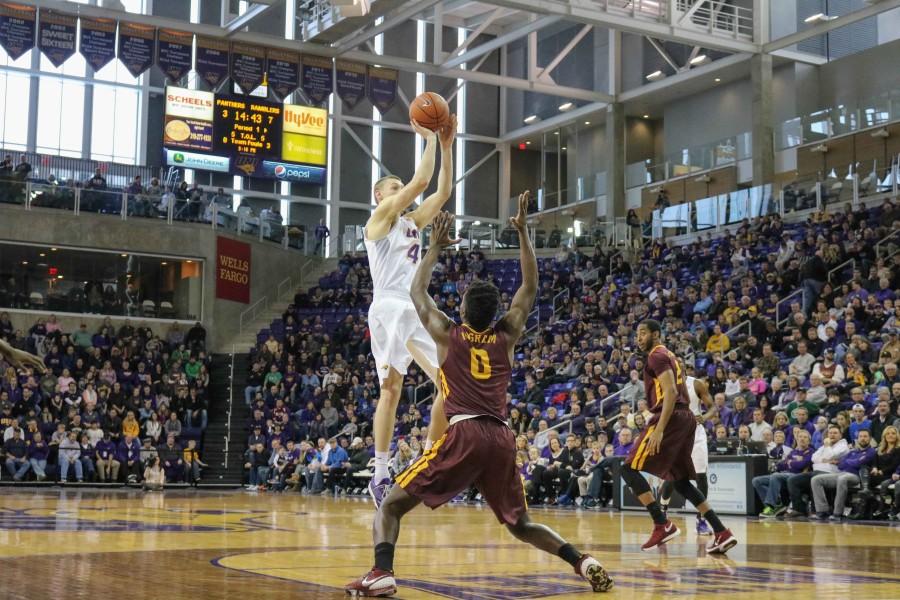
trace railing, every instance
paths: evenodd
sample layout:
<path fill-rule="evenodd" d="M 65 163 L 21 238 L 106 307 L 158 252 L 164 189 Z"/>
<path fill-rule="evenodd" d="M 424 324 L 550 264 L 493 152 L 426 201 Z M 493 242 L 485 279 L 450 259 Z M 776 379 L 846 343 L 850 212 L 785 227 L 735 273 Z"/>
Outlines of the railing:
<path fill-rule="evenodd" d="M 434 397 L 434 390 L 432 389 L 429 394 L 425 396 L 422 400 L 417 400 L 419 396 L 419 392 L 422 388 L 429 387 L 433 387 L 433 383 L 429 378 L 428 380 L 418 385 L 414 388 L 413 395 L 413 401 L 416 406 L 418 406 L 426 402 Z"/>
<path fill-rule="evenodd" d="M 531 320 L 532 317 L 536 317 L 535 324 L 525 330 L 522 337 L 525 338 L 531 336 L 540 326 L 540 309 L 535 309 L 527 316 L 526 323 Z"/>
<path fill-rule="evenodd" d="M 893 250 L 886 254 L 887 250 L 883 246 L 900 234 L 900 230 L 895 230 L 889 234 L 884 238 L 875 244 L 876 257 L 880 259 L 882 258 L 886 259 L 891 257 L 899 251 L 900 251 L 900 244 Z"/>
<path fill-rule="evenodd" d="M 602 399 L 596 399 L 585 403 L 584 409 L 600 400 L 600 406 L 598 410 L 599 415 L 603 416 L 603 409 L 605 404 L 616 398 L 624 392 L 624 388 Z M 569 416 L 555 425 L 535 435 L 548 436 L 550 431 L 556 431 L 568 424 L 569 428 L 568 433 L 572 433 L 572 424 L 573 418 Z"/>
<path fill-rule="evenodd" d="M 790 313 L 782 319 L 780 316 L 781 312 L 780 309 L 782 305 L 798 295 L 802 298 L 803 289 L 799 289 L 792 292 L 792 293 L 776 302 L 775 310 L 776 324 L 779 330 L 783 324 L 789 320 L 792 315 Z"/>
<path fill-rule="evenodd" d="M 285 293 L 289 293 L 293 288 L 292 277 L 287 277 L 278 284 L 276 291 L 275 302 L 279 301 L 283 297 Z M 310 261 L 306 261 L 308 262 L 301 266 L 301 272 L 306 265 Z"/>
<path fill-rule="evenodd" d="M 852 265 L 855 270 L 856 264 L 856 259 L 851 258 L 828 271 L 827 277 L 827 281 L 832 284 L 832 279 L 833 275 L 841 273 L 848 265 Z"/>
<path fill-rule="evenodd" d="M 692 23 L 707 30 L 710 34 L 725 33 L 734 38 L 741 37 L 752 41 L 753 34 L 753 12 L 751 8 L 737 6 L 732 3 L 721 0 L 708 0 L 701 2 L 689 18 Z M 677 6 L 677 10 L 687 13 L 697 1 L 679 0 Z"/>
<path fill-rule="evenodd" d="M 227 470 L 228 466 L 229 449 L 231 433 L 231 425 L 233 408 L 234 392 L 234 369 L 235 345 L 232 343 L 232 348 L 229 375 L 227 416 L 226 431 L 224 438 L 224 469 Z"/>
<path fill-rule="evenodd" d="M 0 181 L 0 204 L 21 206 L 28 211 L 35 209 L 49 209 L 65 211 L 77 216 L 87 213 L 117 217 L 122 220 L 139 219 L 164 225 L 172 225 L 175 221 L 193 223 L 227 231 L 238 236 L 249 235 L 259 240 L 277 243 L 284 248 L 309 254 L 311 249 L 306 241 L 306 232 L 296 227 L 284 225 L 282 216 L 275 209 L 263 210 L 259 216 L 253 216 L 249 208 L 242 207 L 235 211 L 230 208 L 235 196 L 260 196 L 274 201 L 292 197 L 262 193 L 252 193 L 223 189 L 223 196 L 213 195 L 206 189 L 187 199 L 179 199 L 169 190 L 161 187 L 152 193 L 145 188 L 133 194 L 126 189 L 92 189 L 83 187 L 79 184 L 60 185 L 53 181 L 20 180 L 3 177 Z"/>
<path fill-rule="evenodd" d="M 267 295 L 258 300 L 240 314 L 239 319 L 239 333 L 243 333 L 245 326 L 250 324 L 255 321 L 259 313 L 267 309 L 269 305 L 269 300 Z"/>
<path fill-rule="evenodd" d="M 830 138 L 884 125 L 900 120 L 900 89 L 895 89 L 875 97 L 859 101 L 859 105 L 854 107 L 841 105 L 820 110 L 784 121 L 775 125 L 774 130 L 776 151 L 826 140 Z"/>
<path fill-rule="evenodd" d="M 570 300 L 571 294 L 568 286 L 554 296 L 552 301 L 553 311 L 554 316 L 557 316 L 562 309 L 566 307 L 566 303 Z M 558 304 L 558 300 L 562 299 L 562 304 Z"/>
<path fill-rule="evenodd" d="M 738 332 L 742 329 L 746 328 L 748 337 L 752 332 L 751 320 L 747 320 L 743 321 L 732 327 L 723 334 L 730 340 L 733 335 Z"/>

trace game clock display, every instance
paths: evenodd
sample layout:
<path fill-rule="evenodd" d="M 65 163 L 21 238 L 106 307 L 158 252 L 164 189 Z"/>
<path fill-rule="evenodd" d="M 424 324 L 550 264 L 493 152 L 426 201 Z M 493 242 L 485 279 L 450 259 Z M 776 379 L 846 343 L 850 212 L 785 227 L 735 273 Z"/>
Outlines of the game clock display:
<path fill-rule="evenodd" d="M 253 97 L 224 95 L 203 91 L 169 87 L 166 92 L 164 139 L 164 152 L 166 165 L 284 181 L 324 185 L 327 160 L 327 110 L 303 105 L 280 104 Z"/>

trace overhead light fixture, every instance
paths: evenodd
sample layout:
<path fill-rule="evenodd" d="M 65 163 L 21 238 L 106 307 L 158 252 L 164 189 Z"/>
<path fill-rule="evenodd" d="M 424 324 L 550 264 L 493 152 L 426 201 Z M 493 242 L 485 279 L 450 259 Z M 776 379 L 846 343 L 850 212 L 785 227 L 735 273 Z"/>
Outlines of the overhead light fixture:
<path fill-rule="evenodd" d="M 125 257 L 129 256 L 125 253 L 120 254 L 121 257 Z"/>
<path fill-rule="evenodd" d="M 563 152 L 564 151 L 567 150 L 567 147 L 562 147 Z"/>
<path fill-rule="evenodd" d="M 194 262 L 191 260 L 186 260 L 185 262 L 188 264 L 192 264 Z"/>
<path fill-rule="evenodd" d="M 870 136 L 874 138 L 888 138 L 890 134 L 889 133 L 886 128 L 882 128 L 878 130 L 871 133 Z"/>
<path fill-rule="evenodd" d="M 525 145 L 531 145 L 531 143 L 533 142 L 529 141 L 524 142 L 527 144 Z"/>
<path fill-rule="evenodd" d="M 57 279 L 62 279 L 64 278 L 63 275 L 57 275 Z"/>
<path fill-rule="evenodd" d="M 570 110 L 575 106 L 572 102 L 566 102 L 558 107 L 558 111 L 564 112 Z"/>
<path fill-rule="evenodd" d="M 51 247 L 51 251 L 55 251 L 53 252 L 57 251 L 57 248 L 56 247 Z"/>
<path fill-rule="evenodd" d="M 589 125 L 592 123 L 589 121 L 585 121 L 584 123 L 585 125 Z"/>
<path fill-rule="evenodd" d="M 524 123 L 529 124 L 536 122 L 541 119 L 536 115 L 531 115 L 523 119 Z"/>
<path fill-rule="evenodd" d="M 707 173 L 696 178 L 695 179 L 694 181 L 700 183 L 709 183 L 713 180 L 712 179 Z"/>
<path fill-rule="evenodd" d="M 803 20 L 808 24 L 816 24 L 822 22 L 826 22 L 831 21 L 836 19 L 838 17 L 830 16 L 820 12 L 810 16 Z"/>
<path fill-rule="evenodd" d="M 709 57 L 704 54 L 700 54 L 690 60 L 690 64 L 694 66 L 698 66 L 704 64 L 709 61 Z"/>
<path fill-rule="evenodd" d="M 717 83 L 721 82 L 721 79 L 717 77 L 713 80 Z"/>
<path fill-rule="evenodd" d="M 167 265 L 168 263 L 166 261 L 162 261 L 160 264 L 163 266 Z"/>
<path fill-rule="evenodd" d="M 656 81 L 665 78 L 666 75 L 661 70 L 657 70 L 645 76 L 648 81 Z"/>
<path fill-rule="evenodd" d="M 29 264 L 28 261 L 22 261 L 21 265 L 22 264 L 23 265 L 27 265 Z"/>
<path fill-rule="evenodd" d="M 649 119 L 649 115 L 645 114 L 641 116 L 643 117 L 641 118 L 648 119 Z"/>
<path fill-rule="evenodd" d="M 480 226 L 481 224 L 482 223 L 478 220 L 477 220 L 473 222 L 473 226 Z"/>
<path fill-rule="evenodd" d="M 824 144 L 819 144 L 811 149 L 810 151 L 816 153 L 827 153 L 828 151 L 828 147 Z"/>
<path fill-rule="evenodd" d="M 559 135 L 559 131 L 555 131 L 554 134 L 555 135 L 559 136 L 557 135 Z"/>

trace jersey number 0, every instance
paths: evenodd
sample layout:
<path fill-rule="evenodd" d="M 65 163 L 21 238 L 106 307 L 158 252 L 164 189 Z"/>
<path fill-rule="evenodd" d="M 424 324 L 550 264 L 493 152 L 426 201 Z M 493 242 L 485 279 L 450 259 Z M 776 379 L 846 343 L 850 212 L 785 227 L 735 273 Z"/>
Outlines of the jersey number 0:
<path fill-rule="evenodd" d="M 486 350 L 475 348 L 470 348 L 470 369 L 472 376 L 476 379 L 483 380 L 491 378 L 491 367 L 488 353 Z"/>

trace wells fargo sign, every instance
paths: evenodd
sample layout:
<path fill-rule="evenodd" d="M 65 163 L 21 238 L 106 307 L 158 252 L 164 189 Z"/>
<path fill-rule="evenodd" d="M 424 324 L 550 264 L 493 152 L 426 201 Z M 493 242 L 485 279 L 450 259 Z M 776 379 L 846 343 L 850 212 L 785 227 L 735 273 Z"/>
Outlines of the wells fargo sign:
<path fill-rule="evenodd" d="M 216 298 L 249 304 L 250 300 L 251 254 L 251 248 L 249 244 L 218 236 L 217 241 L 216 279 Z"/>

